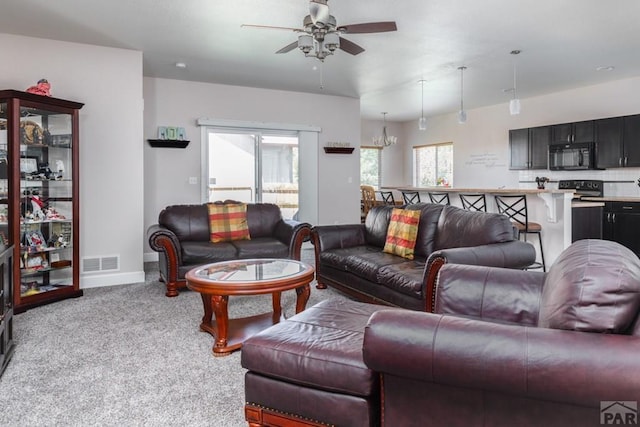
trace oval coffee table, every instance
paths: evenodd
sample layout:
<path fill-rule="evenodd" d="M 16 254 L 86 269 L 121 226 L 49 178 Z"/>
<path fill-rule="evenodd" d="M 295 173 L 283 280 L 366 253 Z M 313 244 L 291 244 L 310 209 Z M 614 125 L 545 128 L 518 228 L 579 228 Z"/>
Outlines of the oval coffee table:
<path fill-rule="evenodd" d="M 297 295 L 296 304 L 296 314 L 304 310 L 310 294 L 309 284 L 314 278 L 314 268 L 302 262 L 288 259 L 248 259 L 221 262 L 200 266 L 189 271 L 186 275 L 187 288 L 200 293 L 205 311 L 199 328 L 215 337 L 213 352 L 214 356 L 224 356 L 241 347 L 243 341 L 252 335 L 284 319 L 281 308 L 280 296 L 283 291 L 295 289 Z M 272 294 L 273 312 L 243 318 L 229 319 L 228 312 L 228 296 L 268 294 Z"/>

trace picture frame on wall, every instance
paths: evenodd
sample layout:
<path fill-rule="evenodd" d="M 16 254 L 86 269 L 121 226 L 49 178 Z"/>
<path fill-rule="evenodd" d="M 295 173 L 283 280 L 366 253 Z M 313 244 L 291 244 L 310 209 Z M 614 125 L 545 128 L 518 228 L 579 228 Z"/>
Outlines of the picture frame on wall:
<path fill-rule="evenodd" d="M 167 128 L 163 126 L 159 126 L 161 127 L 158 127 L 158 134 L 157 138 L 162 140 L 167 139 Z"/>
<path fill-rule="evenodd" d="M 177 130 L 177 139 L 182 141 L 186 140 L 186 132 L 184 127 L 178 127 Z"/>

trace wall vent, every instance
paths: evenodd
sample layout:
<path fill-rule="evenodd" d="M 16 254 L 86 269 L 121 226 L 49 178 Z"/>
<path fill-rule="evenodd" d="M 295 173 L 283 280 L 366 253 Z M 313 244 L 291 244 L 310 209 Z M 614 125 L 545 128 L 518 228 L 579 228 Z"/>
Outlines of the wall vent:
<path fill-rule="evenodd" d="M 82 272 L 86 273 L 104 271 L 115 271 L 119 270 L 119 255 L 110 255 L 112 256 L 96 257 L 87 257 L 82 259 Z"/>

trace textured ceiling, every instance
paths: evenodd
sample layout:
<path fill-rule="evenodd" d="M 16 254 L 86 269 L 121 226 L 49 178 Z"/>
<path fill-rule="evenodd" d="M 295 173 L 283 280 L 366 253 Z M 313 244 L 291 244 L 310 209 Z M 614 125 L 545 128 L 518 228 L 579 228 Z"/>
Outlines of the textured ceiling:
<path fill-rule="evenodd" d="M 512 94 L 504 90 L 513 87 L 513 49 L 523 51 L 517 58 L 518 94 L 523 98 L 640 75 L 640 2 L 636 0 L 557 0 L 553 1 L 529 0 L 370 0 L 364 1 L 328 0 L 330 11 L 340 25 L 380 21 L 396 21 L 399 31 L 379 34 L 355 34 L 342 36 L 367 49 L 356 57 L 341 51 L 322 62 L 306 57 L 297 49 L 285 54 L 274 53 L 297 39 L 294 31 L 242 28 L 242 23 L 300 28 L 310 5 L 306 0 L 113 0 L 108 2 L 95 0 L 2 0 L 0 10 L 0 32 L 143 51 L 145 76 L 337 95 L 360 98 L 363 119 L 380 119 L 380 112 L 387 111 L 390 122 L 417 119 L 421 110 L 421 88 L 419 80 L 424 79 L 424 111 L 427 116 L 457 111 L 460 103 L 460 66 L 465 64 L 465 107 L 470 108 L 507 102 Z M 615 66 L 614 71 L 597 71 L 598 66 Z M 186 69 L 175 68 L 175 62 L 186 62 Z"/>

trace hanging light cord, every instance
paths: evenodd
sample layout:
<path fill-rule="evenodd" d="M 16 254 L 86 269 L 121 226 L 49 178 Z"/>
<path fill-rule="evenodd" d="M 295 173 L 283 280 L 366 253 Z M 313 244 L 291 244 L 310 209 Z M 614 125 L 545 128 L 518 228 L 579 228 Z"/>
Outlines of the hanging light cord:
<path fill-rule="evenodd" d="M 421 80 L 421 118 L 424 118 L 424 80 Z"/>
<path fill-rule="evenodd" d="M 464 111 L 463 104 L 463 87 L 464 71 L 465 67 L 460 67 L 461 74 L 460 85 L 461 89 L 460 106 L 460 111 Z"/>

